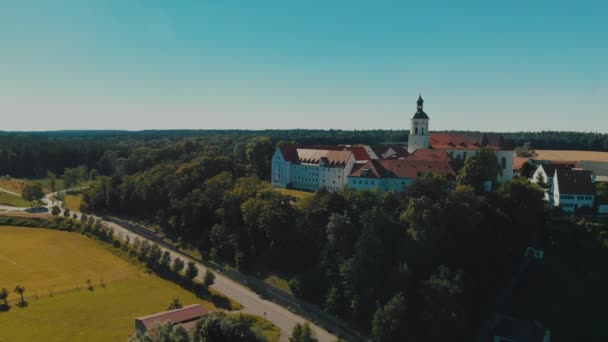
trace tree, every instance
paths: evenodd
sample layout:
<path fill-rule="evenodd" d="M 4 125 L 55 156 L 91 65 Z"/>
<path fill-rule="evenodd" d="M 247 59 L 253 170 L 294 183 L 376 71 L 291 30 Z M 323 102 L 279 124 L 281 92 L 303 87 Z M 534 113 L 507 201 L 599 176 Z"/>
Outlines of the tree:
<path fill-rule="evenodd" d="M 157 244 L 153 244 L 150 249 L 149 260 L 154 262 L 155 263 L 159 263 L 159 261 L 162 255 L 162 251 L 158 245 Z"/>
<path fill-rule="evenodd" d="M 161 260 L 160 264 L 166 267 L 169 268 L 171 264 L 171 257 L 169 252 L 168 251 L 164 251 L 162 254 Z"/>
<path fill-rule="evenodd" d="M 69 208 L 65 208 L 63 213 L 64 217 L 65 217 L 69 218 L 71 214 L 70 211 L 70 209 Z"/>
<path fill-rule="evenodd" d="M 47 171 L 47 177 L 49 181 L 50 188 L 52 193 L 55 193 L 56 191 L 56 174 L 50 171 Z"/>
<path fill-rule="evenodd" d="M 184 268 L 184 264 L 183 260 L 178 257 L 176 257 L 173 262 L 173 271 L 178 272 L 179 272 Z"/>
<path fill-rule="evenodd" d="M 372 330 L 373 340 L 376 342 L 380 342 L 401 341 L 405 339 L 405 317 L 406 309 L 404 297 L 402 293 L 398 293 L 387 302 L 384 307 L 378 307 L 374 316 L 372 324 Z"/>
<path fill-rule="evenodd" d="M 7 307 L 8 305 L 8 297 L 9 293 L 7 289 L 6 288 L 2 288 L 0 291 L 0 300 L 3 300 L 4 302 L 4 306 Z"/>
<path fill-rule="evenodd" d="M 180 324 L 175 325 L 171 321 L 156 324 L 150 328 L 143 334 L 138 331 L 129 337 L 129 342 L 190 342 L 191 340 L 187 330 Z"/>
<path fill-rule="evenodd" d="M 42 185 L 40 183 L 36 182 L 34 183 L 25 185 L 22 191 L 22 198 L 29 202 L 37 201 L 43 197 L 44 197 L 44 193 L 42 189 Z"/>
<path fill-rule="evenodd" d="M 464 274 L 461 270 L 452 271 L 445 266 L 441 265 L 424 284 L 423 290 L 425 301 L 425 305 L 423 314 L 423 318 L 432 332 L 433 340 L 444 340 L 450 336 L 455 340 L 462 340 L 461 335 L 466 324 L 466 310 Z M 441 327 L 441 329 L 432 329 L 437 327 Z"/>
<path fill-rule="evenodd" d="M 541 172 L 539 172 L 535 180 L 538 185 L 542 188 L 547 188 L 548 186 L 548 185 L 544 176 Z"/>
<path fill-rule="evenodd" d="M 274 151 L 274 147 L 269 137 L 256 137 L 246 145 L 246 152 L 247 158 L 252 168 L 257 176 L 262 179 L 269 179 L 270 177 L 271 158 Z"/>
<path fill-rule="evenodd" d="M 515 153 L 517 157 L 532 158 L 537 156 L 537 154 L 535 150 L 532 146 L 531 142 L 525 142 L 523 146 L 519 146 L 515 148 Z"/>
<path fill-rule="evenodd" d="M 473 186 L 477 194 L 483 194 L 485 191 L 485 182 L 489 181 L 495 184 L 497 177 L 501 171 L 496 155 L 490 147 L 483 147 L 478 150 L 476 154 L 467 159 L 464 166 L 460 171 L 457 177 L 458 184 L 467 185 Z"/>
<path fill-rule="evenodd" d="M 61 209 L 58 207 L 60 206 L 54 205 L 51 210 L 51 214 L 54 216 L 56 216 L 60 214 L 61 213 Z"/>
<path fill-rule="evenodd" d="M 212 312 L 203 316 L 200 320 L 196 322 L 192 330 L 192 342 L 261 342 L 265 340 L 263 337 L 257 335 L 251 330 L 250 323 L 245 319 L 241 319 L 237 317 L 229 317 L 223 312 Z"/>
<path fill-rule="evenodd" d="M 400 221 L 406 224 L 407 232 L 414 240 L 424 244 L 430 241 L 436 241 L 444 236 L 446 224 L 445 220 L 444 209 L 440 204 L 425 196 L 410 199 L 407 209 L 400 217 Z"/>
<path fill-rule="evenodd" d="M 63 175 L 64 183 L 64 187 L 67 189 L 71 189 L 75 187 L 79 184 L 80 180 L 80 176 L 79 172 L 77 168 L 65 168 L 64 171 Z"/>
<path fill-rule="evenodd" d="M 24 301 L 23 293 L 25 292 L 25 288 L 23 286 L 19 285 L 17 285 L 13 291 L 14 292 L 19 294 L 21 298 L 20 297 L 20 302 L 21 304 L 25 304 L 25 299 Z"/>
<path fill-rule="evenodd" d="M 178 309 L 182 308 L 183 306 L 180 301 L 179 298 L 173 298 L 167 310 L 171 310 Z"/>
<path fill-rule="evenodd" d="M 208 287 L 214 284 L 215 278 L 215 274 L 208 269 L 207 268 L 203 281 L 203 285 L 206 287 Z"/>
<path fill-rule="evenodd" d="M 191 261 L 187 263 L 187 267 L 185 273 L 186 278 L 191 281 L 197 276 L 199 272 L 198 268 L 194 262 Z"/>
<path fill-rule="evenodd" d="M 289 338 L 289 342 L 318 342 L 313 333 L 308 322 L 306 322 L 303 324 L 297 323 L 293 328 L 291 337 Z"/>

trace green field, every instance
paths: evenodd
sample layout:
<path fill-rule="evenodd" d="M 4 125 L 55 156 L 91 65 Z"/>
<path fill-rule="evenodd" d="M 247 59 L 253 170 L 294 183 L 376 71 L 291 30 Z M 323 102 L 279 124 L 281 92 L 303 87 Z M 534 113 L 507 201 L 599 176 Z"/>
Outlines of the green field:
<path fill-rule="evenodd" d="M 50 182 L 48 178 L 32 179 L 22 179 L 8 178 L 2 177 L 4 178 L 0 178 L 0 187 L 17 193 L 21 193 L 23 188 L 26 184 L 30 184 L 36 182 L 41 183 L 44 192 L 47 193 L 51 192 Z M 58 191 L 64 189 L 64 183 L 62 179 L 56 179 L 56 190 Z"/>
<path fill-rule="evenodd" d="M 70 209 L 70 211 L 75 211 L 79 212 L 83 197 L 83 195 L 79 193 L 75 194 L 66 194 L 65 193 L 63 203 L 64 201 L 64 207 Z"/>
<path fill-rule="evenodd" d="M 8 312 L 0 312 L 0 341 L 116 341 L 125 340 L 134 330 L 134 318 L 166 309 L 172 298 L 178 297 L 183 304 L 200 303 L 210 309 L 214 308 L 213 304 L 201 300 L 193 294 L 170 282 L 146 273 L 143 268 L 109 252 L 101 243 L 78 234 L 44 229 L 0 226 L 0 259 L 2 266 L 0 286 L 12 290 L 18 283 L 26 288 L 25 296 L 29 306 L 22 308 L 15 305 L 18 301 L 18 294 L 10 293 L 9 302 L 12 306 Z M 265 336 L 272 336 L 277 328 L 271 325 L 262 329 Z M 93 292 L 86 288 L 88 278 L 93 282 Z"/>
<path fill-rule="evenodd" d="M 30 207 L 31 203 L 18 196 L 10 194 L 0 191 L 0 205 L 5 205 L 19 207 Z"/>
<path fill-rule="evenodd" d="M 298 199 L 301 199 L 310 197 L 314 195 L 314 193 L 312 192 L 301 191 L 297 190 L 289 189 L 275 189 L 275 190 L 284 194 L 292 196 Z"/>

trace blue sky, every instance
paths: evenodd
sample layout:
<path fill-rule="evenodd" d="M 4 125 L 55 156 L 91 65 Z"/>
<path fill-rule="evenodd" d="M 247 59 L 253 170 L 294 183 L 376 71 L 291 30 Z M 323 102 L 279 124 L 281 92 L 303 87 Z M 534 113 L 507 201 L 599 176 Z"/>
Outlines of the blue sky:
<path fill-rule="evenodd" d="M 608 2 L 562 1 L 349 1 L 257 1 L 241 0 L 119 1 L 0 0 L 0 130 L 232 128 L 256 129 L 277 128 L 407 129 L 419 90 L 425 99 L 425 109 L 431 118 L 431 129 L 451 129 L 495 131 L 546 130 L 608 131 Z"/>

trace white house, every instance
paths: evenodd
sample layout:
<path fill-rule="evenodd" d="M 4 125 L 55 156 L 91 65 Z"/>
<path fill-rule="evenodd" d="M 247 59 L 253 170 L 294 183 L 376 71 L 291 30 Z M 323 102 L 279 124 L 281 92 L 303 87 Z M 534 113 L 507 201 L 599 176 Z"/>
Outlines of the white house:
<path fill-rule="evenodd" d="M 560 208 L 565 211 L 569 212 L 573 212 L 578 209 L 583 208 L 593 208 L 596 192 L 595 180 L 591 171 L 583 170 L 564 170 L 556 169 L 553 178 L 553 205 Z"/>
<path fill-rule="evenodd" d="M 539 165 L 536 170 L 532 176 L 531 182 L 535 183 L 539 183 L 539 179 L 543 179 L 545 184 L 549 185 L 553 184 L 553 177 L 556 169 L 565 170 L 571 170 L 575 168 L 575 164 L 570 162 L 550 162 L 548 163 L 546 162 Z"/>

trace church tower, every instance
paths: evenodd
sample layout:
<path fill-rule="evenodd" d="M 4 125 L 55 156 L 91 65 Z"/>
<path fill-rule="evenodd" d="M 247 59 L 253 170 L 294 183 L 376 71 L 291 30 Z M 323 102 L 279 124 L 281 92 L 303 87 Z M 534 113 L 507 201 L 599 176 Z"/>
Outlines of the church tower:
<path fill-rule="evenodd" d="M 423 100 L 420 93 L 417 103 L 417 111 L 411 119 L 410 130 L 408 138 L 408 152 L 411 153 L 418 149 L 429 149 L 429 138 L 430 138 L 428 129 L 429 127 L 429 118 L 427 114 L 423 111 Z"/>

